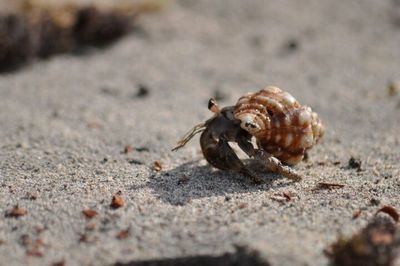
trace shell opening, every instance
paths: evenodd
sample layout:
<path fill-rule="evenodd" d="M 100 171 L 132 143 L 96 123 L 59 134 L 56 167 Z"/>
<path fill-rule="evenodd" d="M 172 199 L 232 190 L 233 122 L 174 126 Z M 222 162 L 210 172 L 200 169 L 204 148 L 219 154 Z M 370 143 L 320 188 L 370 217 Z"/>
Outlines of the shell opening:
<path fill-rule="evenodd" d="M 253 134 L 261 130 L 261 128 L 257 120 L 256 121 L 257 117 L 255 114 L 248 113 L 237 116 L 237 120 L 238 118 L 241 122 L 240 126 L 247 131 L 252 134 Z"/>

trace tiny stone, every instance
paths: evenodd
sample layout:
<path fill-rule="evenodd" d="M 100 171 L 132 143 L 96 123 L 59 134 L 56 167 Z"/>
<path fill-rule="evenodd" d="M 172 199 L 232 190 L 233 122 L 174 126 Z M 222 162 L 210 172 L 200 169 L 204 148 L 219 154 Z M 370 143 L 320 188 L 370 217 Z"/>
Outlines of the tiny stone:
<path fill-rule="evenodd" d="M 117 239 L 121 240 L 127 238 L 129 235 L 129 230 L 127 229 L 125 230 L 121 230 L 116 236 Z"/>
<path fill-rule="evenodd" d="M 133 147 L 132 146 L 128 144 L 128 146 L 127 144 L 124 148 L 124 153 L 127 154 L 133 151 Z"/>
<path fill-rule="evenodd" d="M 83 210 L 82 213 L 82 214 L 88 218 L 92 218 L 96 216 L 97 214 L 97 212 L 93 210 L 89 209 L 85 209 L 87 210 Z"/>
<path fill-rule="evenodd" d="M 121 196 L 117 195 L 115 195 L 114 197 L 113 195 L 112 201 L 110 206 L 113 208 L 119 208 L 123 206 L 124 206 L 124 200 Z"/>
<path fill-rule="evenodd" d="M 21 208 L 17 206 L 12 209 L 6 212 L 6 217 L 12 217 L 17 218 L 21 216 L 25 216 L 27 214 L 27 210 L 23 208 Z"/>

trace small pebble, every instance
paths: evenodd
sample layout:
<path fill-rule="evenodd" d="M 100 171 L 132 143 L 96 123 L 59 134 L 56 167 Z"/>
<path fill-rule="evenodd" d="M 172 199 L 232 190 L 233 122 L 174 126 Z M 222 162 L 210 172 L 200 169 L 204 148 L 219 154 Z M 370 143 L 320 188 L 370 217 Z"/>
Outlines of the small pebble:
<path fill-rule="evenodd" d="M 82 213 L 85 217 L 90 218 L 92 218 L 96 216 L 97 214 L 97 212 L 93 210 L 89 209 L 85 209 L 87 210 L 83 210 Z"/>
<path fill-rule="evenodd" d="M 115 195 L 114 197 L 113 195 L 112 201 L 110 206 L 113 208 L 119 208 L 123 206 L 124 206 L 124 199 L 119 195 Z"/>
<path fill-rule="evenodd" d="M 160 161 L 158 160 L 156 160 L 155 162 L 154 160 L 153 167 L 155 171 L 161 171 L 162 169 L 162 165 Z"/>
<path fill-rule="evenodd" d="M 6 212 L 6 217 L 12 217 L 17 218 L 23 216 L 25 216 L 27 214 L 27 210 L 23 208 L 21 208 L 17 206 L 14 207 L 14 208 Z"/>

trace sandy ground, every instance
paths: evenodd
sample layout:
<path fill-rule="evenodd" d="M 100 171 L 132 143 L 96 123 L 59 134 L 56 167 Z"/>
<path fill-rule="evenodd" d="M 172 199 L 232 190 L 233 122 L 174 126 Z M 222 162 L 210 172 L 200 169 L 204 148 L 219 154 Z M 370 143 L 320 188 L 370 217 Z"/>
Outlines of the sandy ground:
<path fill-rule="evenodd" d="M 32 65 L 18 72 L 0 75 L 0 265 L 51 265 L 64 260 L 66 265 L 109 265 L 117 262 L 201 255 L 217 255 L 234 250 L 237 244 L 259 252 L 271 265 L 326 265 L 328 261 L 322 251 L 340 235 L 350 235 L 364 226 L 380 206 L 387 204 L 400 208 L 400 152 L 400 96 L 387 96 L 388 81 L 400 79 L 400 27 L 393 22 L 400 8 L 391 1 L 360 0 L 344 1 L 313 0 L 301 1 L 269 1 L 255 0 L 243 1 L 184 0 L 171 3 L 163 13 L 140 18 L 140 30 L 107 49 L 95 50 L 84 56 L 62 55 Z M 197 138 L 177 153 L 169 151 L 180 137 L 194 125 L 210 117 L 206 103 L 218 91 L 224 96 L 221 105 L 231 105 L 245 92 L 254 91 L 272 83 L 289 91 L 302 103 L 312 106 L 320 115 L 326 126 L 326 134 L 322 142 L 311 151 L 309 160 L 298 165 L 296 169 L 307 177 L 298 184 L 269 173 L 259 173 L 267 182 L 257 186 L 238 174 L 213 170 L 202 158 Z M 28 256 L 29 247 L 23 239 L 42 240 L 42 257 Z M 3 215 L 17 204 L 29 212 L 16 220 Z M 319 181 L 345 184 L 343 188 L 332 190 L 313 190 Z M 110 208 L 111 197 L 120 191 L 126 205 L 116 210 Z M 351 156 L 362 159 L 361 171 L 349 168 L 348 163 Z M 80 212 L 88 207 L 99 214 L 89 221 Z M 150 93 L 144 97 L 135 96 L 140 85 L 147 87 Z M 157 173 L 151 168 L 155 160 L 162 161 L 163 171 Z M 284 192 L 291 194 L 293 198 L 288 202 L 275 199 Z M 129 230 L 128 236 L 121 240 L 115 236 L 122 230 Z M 138 149 L 124 155 L 124 147 L 129 144 Z M 362 209 L 359 219 L 352 219 L 353 212 Z"/>

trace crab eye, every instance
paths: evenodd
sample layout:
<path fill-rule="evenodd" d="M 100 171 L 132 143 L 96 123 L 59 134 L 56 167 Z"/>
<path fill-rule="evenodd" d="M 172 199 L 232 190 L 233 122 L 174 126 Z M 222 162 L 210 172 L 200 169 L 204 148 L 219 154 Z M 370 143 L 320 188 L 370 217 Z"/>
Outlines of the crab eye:
<path fill-rule="evenodd" d="M 214 113 L 219 113 L 220 111 L 218 104 L 215 99 L 211 98 L 208 103 L 208 109 Z"/>

